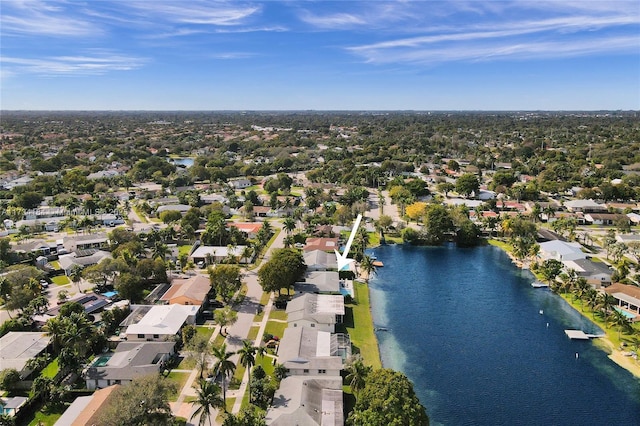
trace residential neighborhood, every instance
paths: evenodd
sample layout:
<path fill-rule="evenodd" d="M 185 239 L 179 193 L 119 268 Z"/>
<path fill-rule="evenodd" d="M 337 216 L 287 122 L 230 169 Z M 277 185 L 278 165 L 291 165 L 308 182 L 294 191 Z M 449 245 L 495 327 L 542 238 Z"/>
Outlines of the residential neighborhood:
<path fill-rule="evenodd" d="M 538 284 L 582 307 L 591 306 L 604 325 L 630 339 L 637 335 L 640 318 L 639 168 L 616 170 L 589 187 L 568 186 L 560 177 L 536 178 L 519 160 L 486 162 L 470 161 L 473 150 L 448 155 L 408 156 L 378 162 L 361 152 L 369 147 L 364 127 L 357 145 L 358 125 L 350 126 L 351 146 L 333 130 L 315 133 L 231 124 L 162 124 L 136 116 L 127 134 L 147 140 L 131 162 L 122 146 L 89 140 L 68 152 L 73 143 L 61 136 L 41 145 L 48 155 L 30 154 L 21 135 L 25 128 L 19 121 L 1 131 L 3 147 L 23 150 L 11 160 L 21 167 L 4 171 L 0 259 L 1 263 L 0 360 L 3 419 L 22 425 L 50 415 L 56 425 L 97 424 L 118 416 L 112 405 L 152 387 L 165 396 L 154 407 L 128 407 L 120 412 L 145 417 L 152 409 L 188 424 L 268 424 L 342 425 L 360 411 L 367 377 L 382 367 L 369 301 L 369 281 L 384 264 L 371 252 L 375 246 L 401 244 L 474 247 L 492 243 L 509 253 L 514 264 L 533 273 Z M 637 347 L 620 339 L 616 348 L 637 369 Z M 486 154 L 502 160 L 497 147 L 514 149 L 497 137 L 484 143 Z M 355 261 L 339 271 L 337 254 L 344 251 Z M 259 147 L 277 134 L 283 151 Z M 538 154 L 551 159 L 565 154 L 549 147 Z M 186 134 L 175 146 L 169 128 Z M 595 163 L 582 168 L 577 174 L 603 170 Z M 41 164 L 65 159 L 55 171 Z M 357 215 L 362 215 L 361 226 L 353 229 Z M 213 394 L 210 405 L 199 398 Z M 330 115 L 330 119 L 360 120 Z"/>

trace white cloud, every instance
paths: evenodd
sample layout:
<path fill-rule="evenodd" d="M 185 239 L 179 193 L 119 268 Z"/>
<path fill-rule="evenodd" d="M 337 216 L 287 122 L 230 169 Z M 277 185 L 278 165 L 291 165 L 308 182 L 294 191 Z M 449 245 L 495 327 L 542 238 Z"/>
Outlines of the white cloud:
<path fill-rule="evenodd" d="M 0 23 L 3 35 L 25 35 L 23 34 L 54 36 L 84 36 L 100 34 L 102 29 L 88 20 L 75 16 L 64 8 L 53 3 L 47 3 L 39 1 L 3 1 L 2 13 L 0 15 Z"/>
<path fill-rule="evenodd" d="M 99 51 L 90 51 L 88 55 L 68 56 L 55 56 L 43 58 L 34 58 L 4 57 L 0 58 L 0 62 L 9 73 L 31 73 L 41 75 L 55 76 L 68 75 L 87 75 L 104 74 L 111 71 L 126 71 L 140 68 L 146 61 L 145 59 Z"/>
<path fill-rule="evenodd" d="M 307 12 L 301 14 L 300 17 L 302 21 L 320 28 L 329 29 L 345 29 L 346 27 L 359 26 L 369 23 L 364 18 L 348 13 L 340 13 L 321 16 L 319 15 L 314 15 L 307 11 Z"/>
<path fill-rule="evenodd" d="M 127 3 L 127 6 L 131 7 L 143 13 L 147 16 L 154 16 L 169 22 L 185 24 L 210 25 L 221 26 L 239 25 L 244 23 L 246 19 L 260 11 L 262 7 L 256 6 L 240 6 L 234 3 L 220 2 L 176 2 L 162 1 L 160 2 L 138 1 Z"/>

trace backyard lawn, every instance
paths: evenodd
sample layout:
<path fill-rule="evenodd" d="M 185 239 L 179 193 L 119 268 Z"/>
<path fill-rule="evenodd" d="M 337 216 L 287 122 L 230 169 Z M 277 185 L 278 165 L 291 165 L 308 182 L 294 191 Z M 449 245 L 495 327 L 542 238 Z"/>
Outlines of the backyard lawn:
<path fill-rule="evenodd" d="M 173 382 L 177 385 L 176 392 L 171 394 L 168 399 L 171 401 L 176 401 L 182 389 L 187 381 L 189 377 L 190 373 L 184 372 L 175 372 L 173 371 L 168 374 L 167 379 Z"/>
<path fill-rule="evenodd" d="M 372 317 L 371 318 L 368 286 L 364 283 L 354 282 L 357 304 L 346 304 L 344 322 L 340 328 L 349 334 L 354 349 L 354 353 L 360 353 L 366 364 L 371 365 L 375 368 L 381 368 L 381 363 L 377 339 L 374 332 Z"/>
<path fill-rule="evenodd" d="M 52 277 L 51 281 L 55 284 L 58 285 L 65 285 L 70 283 L 70 282 L 69 278 L 65 275 L 58 275 L 60 276 L 56 276 Z"/>

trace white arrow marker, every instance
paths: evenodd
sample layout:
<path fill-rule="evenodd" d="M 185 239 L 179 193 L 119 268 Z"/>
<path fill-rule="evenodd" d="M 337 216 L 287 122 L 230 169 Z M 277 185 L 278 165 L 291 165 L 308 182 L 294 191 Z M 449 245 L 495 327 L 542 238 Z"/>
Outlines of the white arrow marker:
<path fill-rule="evenodd" d="M 363 215 L 359 214 L 357 217 L 350 235 L 346 245 L 344 249 L 343 254 L 340 254 L 338 250 L 334 250 L 337 257 L 338 270 L 341 270 L 355 260 L 347 258 L 349 251 L 354 239 L 361 220 Z"/>

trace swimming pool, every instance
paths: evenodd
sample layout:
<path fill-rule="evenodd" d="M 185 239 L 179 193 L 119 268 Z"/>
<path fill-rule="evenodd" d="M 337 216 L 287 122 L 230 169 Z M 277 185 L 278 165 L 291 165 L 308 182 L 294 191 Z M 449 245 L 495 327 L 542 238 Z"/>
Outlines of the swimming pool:
<path fill-rule="evenodd" d="M 632 313 L 625 310 L 621 309 L 617 307 L 614 307 L 615 310 L 621 313 L 626 317 L 630 319 L 634 319 L 636 316 L 636 315 Z"/>
<path fill-rule="evenodd" d="M 106 365 L 110 359 L 111 357 L 111 355 L 103 355 L 99 357 L 98 357 L 94 363 L 93 364 L 94 367 L 101 367 Z"/>

